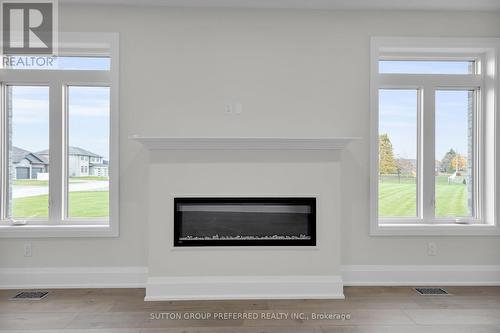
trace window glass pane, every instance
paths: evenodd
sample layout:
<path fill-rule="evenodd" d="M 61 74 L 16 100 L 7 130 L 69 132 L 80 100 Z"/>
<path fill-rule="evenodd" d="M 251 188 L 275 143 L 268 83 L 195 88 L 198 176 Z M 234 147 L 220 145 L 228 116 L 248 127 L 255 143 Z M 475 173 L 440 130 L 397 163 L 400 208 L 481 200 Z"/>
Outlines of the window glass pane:
<path fill-rule="evenodd" d="M 379 60 L 379 73 L 394 74 L 400 73 L 403 74 L 473 74 L 475 70 L 475 62 L 471 61 L 424 61 L 416 60 L 418 61 L 396 60 Z"/>
<path fill-rule="evenodd" d="M 69 141 L 67 166 L 68 184 L 69 191 L 68 196 L 68 218 L 107 218 L 109 214 L 109 157 L 110 91 L 109 87 L 84 87 L 70 86 L 68 90 L 68 118 L 69 126 L 68 137 Z"/>
<path fill-rule="evenodd" d="M 442 91 L 436 91 L 436 176 L 435 180 L 436 204 L 435 212 L 437 217 L 466 217 L 472 215 L 473 190 L 473 156 L 472 152 L 473 142 L 474 95 L 474 91 Z"/>
<path fill-rule="evenodd" d="M 49 157 L 48 153 L 49 141 L 49 88 L 42 86 L 7 86 L 7 108 L 9 132 L 10 136 L 8 143 L 8 174 L 9 172 L 7 215 L 15 219 L 38 218 L 48 218 L 48 197 Z"/>
<path fill-rule="evenodd" d="M 110 71 L 111 59 L 108 57 L 78 57 L 74 56 L 66 57 L 40 56 L 4 56 L 3 61 L 4 68 L 14 69 L 49 70 L 99 70 Z"/>
<path fill-rule="evenodd" d="M 417 187 L 416 183 L 417 171 L 417 128 L 418 90 L 381 89 L 379 93 L 379 193 L 378 204 L 379 217 L 417 217 Z"/>

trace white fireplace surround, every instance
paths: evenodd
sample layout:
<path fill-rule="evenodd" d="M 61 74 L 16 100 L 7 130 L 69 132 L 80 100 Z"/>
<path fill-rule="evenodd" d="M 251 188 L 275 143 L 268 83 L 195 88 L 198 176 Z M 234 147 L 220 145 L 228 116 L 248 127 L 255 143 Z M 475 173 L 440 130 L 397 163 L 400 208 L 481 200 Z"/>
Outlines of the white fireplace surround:
<path fill-rule="evenodd" d="M 351 137 L 305 138 L 245 138 L 157 137 L 134 135 L 129 138 L 140 143 L 150 151 L 150 181 L 149 252 L 148 276 L 145 301 L 213 299 L 344 299 L 340 265 L 340 223 L 339 219 L 340 177 L 339 155 L 327 152 L 342 150 L 351 142 L 360 138 Z M 332 204 L 318 206 L 317 227 L 321 231 L 317 240 L 320 245 L 312 249 L 295 247 L 287 249 L 228 247 L 215 251 L 209 251 L 205 248 L 174 249 L 171 245 L 173 223 L 171 205 L 166 203 L 176 196 L 213 196 L 218 193 L 232 193 L 236 196 L 259 192 L 264 196 L 271 196 L 278 189 L 284 189 L 280 193 L 286 196 L 297 196 L 296 192 L 314 194 Z M 297 163 L 288 159 L 277 164 L 275 160 L 267 162 L 267 154 L 256 164 L 235 157 L 230 163 L 211 158 L 208 164 L 202 161 L 208 155 L 203 155 L 194 162 L 181 151 L 210 150 L 216 156 L 233 156 L 232 151 L 288 151 L 289 156 L 297 156 Z M 304 160 L 304 155 L 292 151 L 324 151 L 315 161 Z M 273 267 L 269 257 L 281 261 L 282 268 Z M 239 174 L 254 175 L 247 181 L 240 180 Z M 243 258 L 253 263 L 251 268 L 240 262 Z M 206 266 L 206 261 L 213 261 L 215 266 Z M 225 266 L 224 262 L 234 262 L 234 266 Z"/>

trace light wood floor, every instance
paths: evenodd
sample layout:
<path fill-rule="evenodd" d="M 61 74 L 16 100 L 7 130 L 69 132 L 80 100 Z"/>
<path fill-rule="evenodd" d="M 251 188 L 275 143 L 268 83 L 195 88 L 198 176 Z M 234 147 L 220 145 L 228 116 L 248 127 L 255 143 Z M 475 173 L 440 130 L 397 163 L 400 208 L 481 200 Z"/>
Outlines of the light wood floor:
<path fill-rule="evenodd" d="M 410 287 L 345 287 L 346 300 L 203 301 L 163 302 L 143 302 L 144 289 L 80 289 L 52 290 L 43 301 L 7 301 L 17 290 L 0 290 L 0 332 L 93 332 L 98 333 L 121 332 L 129 333 L 148 332 L 189 333 L 195 332 L 216 333 L 313 333 L 332 333 L 336 332 L 349 333 L 407 333 L 423 332 L 428 333 L 479 333 L 500 332 L 500 287 L 449 287 L 450 296 L 418 296 Z M 151 314 L 162 317 L 162 313 L 187 314 L 214 313 L 244 313 L 257 315 L 260 319 L 208 320 L 188 320 L 150 319 Z M 283 314 L 304 313 L 310 320 L 291 319 L 269 320 L 260 318 L 263 313 L 278 315 Z M 350 320 L 311 320 L 312 313 L 349 314 Z"/>

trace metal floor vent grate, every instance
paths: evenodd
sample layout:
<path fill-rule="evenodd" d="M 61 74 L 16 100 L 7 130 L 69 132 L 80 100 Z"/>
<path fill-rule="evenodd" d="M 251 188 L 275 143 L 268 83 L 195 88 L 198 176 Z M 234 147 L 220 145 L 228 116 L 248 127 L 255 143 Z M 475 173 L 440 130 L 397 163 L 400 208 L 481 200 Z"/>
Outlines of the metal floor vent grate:
<path fill-rule="evenodd" d="M 40 300 L 47 296 L 49 292 L 45 291 L 30 291 L 26 292 L 21 292 L 17 294 L 13 297 L 8 300 Z"/>
<path fill-rule="evenodd" d="M 449 295 L 449 293 L 445 290 L 441 288 L 414 288 L 415 291 L 421 295 Z"/>

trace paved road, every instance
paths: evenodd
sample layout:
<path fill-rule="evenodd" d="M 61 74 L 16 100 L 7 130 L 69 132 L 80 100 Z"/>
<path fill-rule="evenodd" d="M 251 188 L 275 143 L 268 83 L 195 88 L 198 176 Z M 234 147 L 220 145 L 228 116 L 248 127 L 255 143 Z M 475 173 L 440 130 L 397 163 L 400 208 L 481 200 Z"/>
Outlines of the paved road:
<path fill-rule="evenodd" d="M 72 183 L 69 184 L 69 192 L 82 191 L 104 191 L 108 190 L 108 181 L 96 181 L 95 180 L 82 182 Z M 13 198 L 18 198 L 34 196 L 39 195 L 44 195 L 48 194 L 48 187 L 44 186 L 25 186 L 13 185 Z"/>

